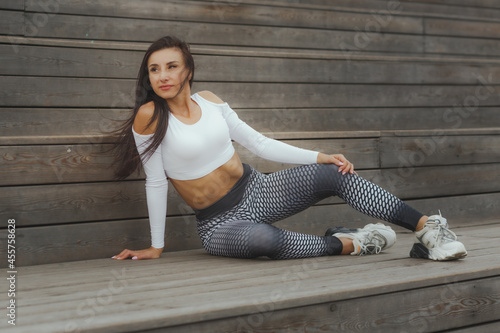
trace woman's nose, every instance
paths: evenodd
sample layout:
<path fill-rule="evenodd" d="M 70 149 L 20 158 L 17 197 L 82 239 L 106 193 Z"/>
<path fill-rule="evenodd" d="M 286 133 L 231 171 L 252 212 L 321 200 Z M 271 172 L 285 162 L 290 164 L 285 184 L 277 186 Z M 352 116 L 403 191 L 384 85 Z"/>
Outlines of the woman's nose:
<path fill-rule="evenodd" d="M 166 71 L 162 71 L 160 74 L 160 80 L 163 81 L 167 81 L 168 79 L 168 73 Z"/>

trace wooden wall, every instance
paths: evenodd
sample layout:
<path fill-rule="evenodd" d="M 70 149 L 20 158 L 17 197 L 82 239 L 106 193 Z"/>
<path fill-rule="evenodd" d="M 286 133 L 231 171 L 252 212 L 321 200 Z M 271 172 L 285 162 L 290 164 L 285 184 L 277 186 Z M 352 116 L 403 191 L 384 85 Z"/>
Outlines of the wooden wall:
<path fill-rule="evenodd" d="M 328 0 L 140 1 L 68 0 L 36 1 L 3 0 L 0 4 L 0 203 L 0 239 L 7 239 L 7 219 L 16 219 L 18 266 L 106 257 L 117 253 L 126 247 L 135 249 L 150 246 L 143 176 L 134 176 L 122 182 L 111 181 L 110 157 L 102 153 L 112 143 L 107 133 L 128 116 L 133 102 L 134 81 L 144 50 L 156 39 L 170 33 L 189 41 L 197 64 L 194 91 L 209 89 L 225 99 L 251 126 L 272 137 L 300 146 L 329 153 L 344 153 L 355 165 L 359 174 L 383 186 L 429 215 L 440 209 L 453 225 L 492 223 L 500 216 L 500 153 L 500 86 L 500 4 L 493 0 L 431 0 L 409 1 L 361 0 Z M 371 221 L 334 197 L 278 225 L 290 229 L 321 234 L 330 225 L 354 226 Z M 172 190 L 169 194 L 166 251 L 200 247 L 192 212 Z M 270 172 L 286 166 L 261 160 L 238 146 L 240 156 L 263 172 Z M 4 257 L 6 248 L 2 246 L 0 256 Z"/>

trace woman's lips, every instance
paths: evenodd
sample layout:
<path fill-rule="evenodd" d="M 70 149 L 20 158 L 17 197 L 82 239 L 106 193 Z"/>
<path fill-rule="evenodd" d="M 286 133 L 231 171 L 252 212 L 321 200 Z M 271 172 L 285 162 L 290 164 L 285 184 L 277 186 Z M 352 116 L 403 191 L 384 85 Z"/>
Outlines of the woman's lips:
<path fill-rule="evenodd" d="M 161 85 L 159 88 L 164 91 L 168 90 L 173 87 L 172 86 L 172 85 Z"/>

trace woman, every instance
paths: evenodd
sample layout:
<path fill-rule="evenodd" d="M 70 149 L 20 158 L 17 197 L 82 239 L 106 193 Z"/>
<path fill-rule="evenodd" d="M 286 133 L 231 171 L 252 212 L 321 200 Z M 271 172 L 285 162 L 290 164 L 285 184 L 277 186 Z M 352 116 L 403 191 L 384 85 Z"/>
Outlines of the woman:
<path fill-rule="evenodd" d="M 361 229 L 330 228 L 324 236 L 307 235 L 276 228 L 272 223 L 294 214 L 331 195 L 337 195 L 357 210 L 374 217 L 399 225 L 415 232 L 416 240 L 410 253 L 412 257 L 446 260 L 466 257 L 465 247 L 447 227 L 446 220 L 440 216 L 425 216 L 382 189 L 358 176 L 352 164 L 341 154 L 330 155 L 298 148 L 265 137 L 241 121 L 229 105 L 211 92 L 205 91 L 190 95 L 194 72 L 194 62 L 187 44 L 174 37 L 164 37 L 153 43 L 147 51 L 140 68 L 136 93 L 136 102 L 133 114 L 121 129 L 120 144 L 116 147 L 117 178 L 123 179 L 135 171 L 142 162 L 146 175 L 146 190 L 152 240 L 152 247 L 137 251 L 126 249 L 112 258 L 120 260 L 128 258 L 137 259 L 159 258 L 163 249 L 167 198 L 168 178 L 179 194 L 196 213 L 198 232 L 204 247 L 210 254 L 241 258 L 252 258 L 264 256 L 274 259 L 288 259 L 328 255 L 351 254 L 355 255 L 376 254 L 394 244 L 396 237 L 391 228 L 380 223 L 368 225 Z M 284 163 L 303 164 L 297 167 L 265 175 L 242 163 L 232 145 L 231 140 L 235 140 L 261 157 Z"/>

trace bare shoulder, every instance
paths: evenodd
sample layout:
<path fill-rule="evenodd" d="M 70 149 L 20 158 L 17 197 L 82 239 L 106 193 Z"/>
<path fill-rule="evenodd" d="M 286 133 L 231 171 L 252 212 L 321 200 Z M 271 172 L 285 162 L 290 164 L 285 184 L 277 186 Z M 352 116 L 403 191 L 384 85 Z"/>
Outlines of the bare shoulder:
<path fill-rule="evenodd" d="M 207 100 L 213 103 L 219 104 L 223 104 L 225 103 L 223 100 L 213 93 L 209 91 L 200 91 L 202 92 L 198 92 L 198 95 Z"/>
<path fill-rule="evenodd" d="M 154 103 L 151 101 L 140 107 L 135 117 L 133 126 L 135 131 L 139 134 L 145 135 L 154 133 L 156 126 L 155 122 L 148 127 L 148 125 L 154 113 Z"/>

